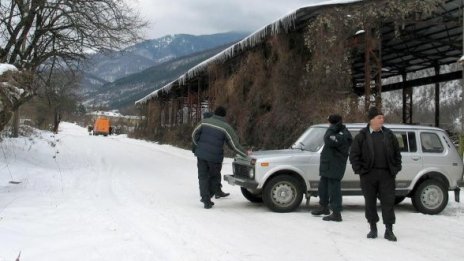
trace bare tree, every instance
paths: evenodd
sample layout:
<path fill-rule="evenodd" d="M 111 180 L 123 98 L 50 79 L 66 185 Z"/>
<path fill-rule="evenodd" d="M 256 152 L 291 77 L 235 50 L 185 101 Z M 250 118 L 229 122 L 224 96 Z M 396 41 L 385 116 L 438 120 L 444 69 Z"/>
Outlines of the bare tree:
<path fill-rule="evenodd" d="M 44 117 L 51 119 L 54 133 L 58 133 L 58 128 L 62 118 L 65 114 L 69 115 L 76 111 L 77 107 L 77 103 L 79 99 L 77 93 L 79 80 L 79 76 L 70 71 L 65 72 L 57 72 L 47 77 L 45 86 L 37 91 L 38 100 L 42 101 L 46 107 L 42 112 Z"/>
<path fill-rule="evenodd" d="M 34 74 L 40 71 L 51 74 L 58 69 L 75 70 L 79 62 L 86 58 L 86 53 L 103 49 L 118 49 L 141 40 L 140 30 L 147 25 L 134 10 L 123 0 L 5 0 L 0 0 L 0 63 L 14 64 L 18 69 L 30 71 Z M 46 77 L 34 77 L 27 86 L 21 86 L 26 92 L 34 93 L 35 89 L 47 83 Z M 16 108 L 21 104 L 14 104 L 8 108 Z M 5 88 L 0 88 L 0 92 L 6 92 Z M 39 84 L 40 79 L 46 79 L 43 83 Z M 0 130 L 4 129 L 4 125 L 0 125 Z M 20 101 L 25 102 L 26 98 Z"/>

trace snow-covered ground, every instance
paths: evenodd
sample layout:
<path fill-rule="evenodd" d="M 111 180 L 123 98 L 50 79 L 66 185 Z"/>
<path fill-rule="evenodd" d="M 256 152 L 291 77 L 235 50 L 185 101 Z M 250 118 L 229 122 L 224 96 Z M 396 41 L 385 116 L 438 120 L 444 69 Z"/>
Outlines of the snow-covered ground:
<path fill-rule="evenodd" d="M 280 214 L 271 212 L 263 205 L 250 203 L 242 197 L 239 188 L 224 183 L 224 190 L 232 194 L 227 198 L 215 200 L 215 206 L 208 210 L 203 208 L 199 198 L 196 170 L 196 160 L 190 151 L 120 136 L 102 137 L 89 136 L 85 129 L 71 123 L 61 123 L 60 134 L 54 135 L 47 132 L 38 132 L 30 138 L 4 139 L 0 144 L 0 261 L 15 260 L 21 252 L 20 260 L 215 260 L 464 260 L 464 203 L 455 203 L 451 193 L 448 207 L 439 215 L 432 216 L 416 213 L 408 199 L 396 208 L 397 224 L 394 228 L 398 239 L 396 243 L 383 239 L 383 227 L 379 227 L 380 238 L 373 240 L 365 239 L 368 229 L 363 210 L 363 199 L 359 197 L 344 197 L 343 223 L 326 222 L 312 216 L 303 204 L 296 212 Z M 231 158 L 224 163 L 223 173 L 231 173 Z M 312 199 L 311 207 L 317 206 L 317 200 Z M 14 185 L 10 181 L 21 182 Z"/>

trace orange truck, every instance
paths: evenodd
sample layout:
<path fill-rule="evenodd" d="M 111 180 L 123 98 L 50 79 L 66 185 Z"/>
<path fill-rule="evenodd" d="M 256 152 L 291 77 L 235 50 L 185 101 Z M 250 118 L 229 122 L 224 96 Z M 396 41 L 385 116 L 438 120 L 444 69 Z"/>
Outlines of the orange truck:
<path fill-rule="evenodd" d="M 93 135 L 102 135 L 107 136 L 110 132 L 110 122 L 108 118 L 104 117 L 98 117 L 95 122 L 94 125 L 93 131 Z"/>

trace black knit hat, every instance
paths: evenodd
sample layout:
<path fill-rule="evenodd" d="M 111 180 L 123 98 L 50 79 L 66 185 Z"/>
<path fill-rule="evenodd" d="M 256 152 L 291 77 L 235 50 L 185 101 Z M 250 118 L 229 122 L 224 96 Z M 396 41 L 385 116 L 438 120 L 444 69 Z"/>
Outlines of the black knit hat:
<path fill-rule="evenodd" d="M 218 116 L 225 117 L 226 115 L 226 110 L 223 106 L 219 106 L 215 109 L 214 114 Z"/>
<path fill-rule="evenodd" d="M 368 112 L 367 116 L 369 121 L 375 117 L 379 115 L 383 115 L 383 113 L 376 107 L 371 107 L 368 111 Z"/>
<path fill-rule="evenodd" d="M 334 124 L 338 124 L 336 123 L 342 122 L 342 117 L 340 115 L 336 114 L 333 114 L 329 116 L 328 119 L 329 123 Z"/>

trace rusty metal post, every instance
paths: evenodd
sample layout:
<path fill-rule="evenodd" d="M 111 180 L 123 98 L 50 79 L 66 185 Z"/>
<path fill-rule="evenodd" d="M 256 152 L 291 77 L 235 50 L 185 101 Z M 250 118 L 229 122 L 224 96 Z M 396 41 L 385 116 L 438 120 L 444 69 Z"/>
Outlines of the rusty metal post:
<path fill-rule="evenodd" d="M 412 91 L 412 87 L 405 87 L 405 83 L 407 80 L 407 76 L 406 72 L 403 72 L 402 75 L 403 89 L 402 87 L 403 97 L 403 123 L 410 124 L 412 124 L 413 110 L 413 105 L 412 96 L 413 92 Z"/>
<path fill-rule="evenodd" d="M 372 28 L 369 27 L 365 28 L 365 44 L 364 65 L 364 84 L 365 106 L 365 111 L 369 111 L 368 110 L 370 106 L 371 90 L 371 66 L 370 61 L 371 39 L 371 29 Z"/>
<path fill-rule="evenodd" d="M 192 112 L 191 91 L 191 87 L 190 85 L 188 86 L 187 105 L 187 122 L 190 126 L 192 122 Z"/>
<path fill-rule="evenodd" d="M 435 127 L 439 127 L 440 123 L 439 119 L 440 115 L 440 104 L 439 106 L 440 100 L 440 84 L 441 83 L 437 82 L 435 84 Z M 434 68 L 435 70 L 435 74 L 437 77 L 440 73 L 440 67 L 437 63 Z"/>
<path fill-rule="evenodd" d="M 375 37 L 376 44 L 377 48 L 377 53 L 376 55 L 372 49 L 372 57 L 374 58 L 376 71 L 375 74 L 376 98 L 375 100 L 377 109 L 378 108 L 382 108 L 382 55 L 382 44 L 381 37 L 380 33 L 376 33 L 377 37 Z"/>

